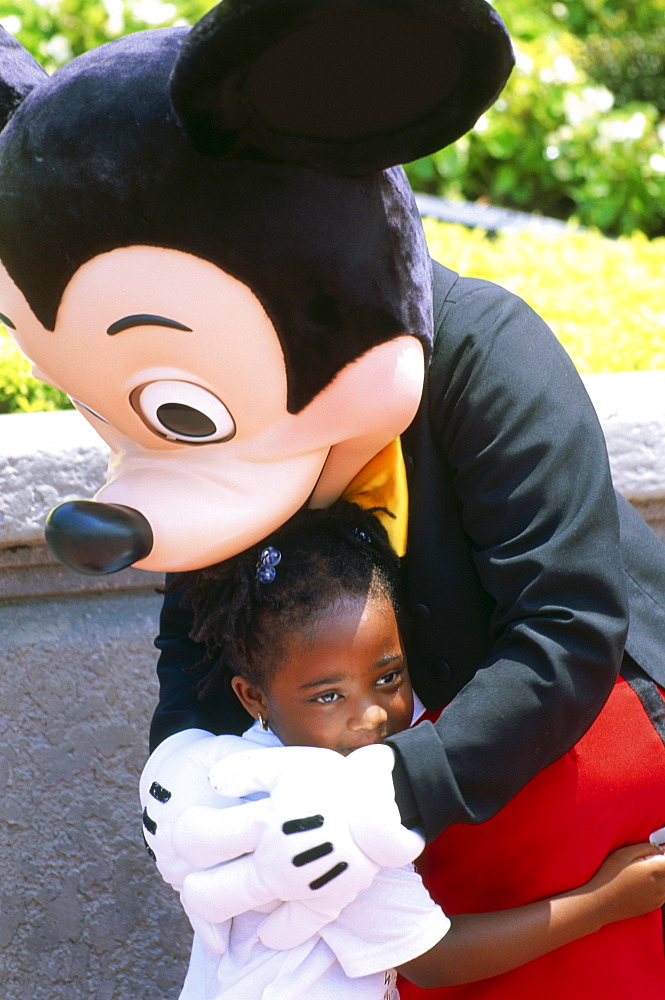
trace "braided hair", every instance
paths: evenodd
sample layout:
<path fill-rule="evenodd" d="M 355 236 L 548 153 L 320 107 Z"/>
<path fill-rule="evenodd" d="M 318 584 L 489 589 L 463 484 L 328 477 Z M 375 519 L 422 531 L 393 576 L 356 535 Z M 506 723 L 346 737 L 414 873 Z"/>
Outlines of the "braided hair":
<path fill-rule="evenodd" d="M 324 610 L 347 597 L 387 596 L 399 617 L 399 561 L 375 512 L 390 513 L 381 508 L 366 510 L 341 499 L 327 509 L 303 509 L 260 544 L 227 561 L 186 575 L 186 600 L 193 609 L 192 639 L 205 646 L 205 656 L 197 669 L 208 668 L 198 686 L 200 698 L 227 684 L 238 674 L 257 687 L 265 687 L 281 664 L 290 636 L 307 628 Z"/>

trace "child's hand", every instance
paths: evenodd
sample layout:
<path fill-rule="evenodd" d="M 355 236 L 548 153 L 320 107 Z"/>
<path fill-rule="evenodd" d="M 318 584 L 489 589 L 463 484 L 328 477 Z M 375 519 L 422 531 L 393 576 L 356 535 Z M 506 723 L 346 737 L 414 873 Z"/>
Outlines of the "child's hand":
<path fill-rule="evenodd" d="M 609 855 L 598 871 L 585 888 L 596 893 L 602 925 L 615 921 L 638 916 L 652 911 L 665 904 L 665 856 L 660 849 L 647 842 L 622 848 Z"/>

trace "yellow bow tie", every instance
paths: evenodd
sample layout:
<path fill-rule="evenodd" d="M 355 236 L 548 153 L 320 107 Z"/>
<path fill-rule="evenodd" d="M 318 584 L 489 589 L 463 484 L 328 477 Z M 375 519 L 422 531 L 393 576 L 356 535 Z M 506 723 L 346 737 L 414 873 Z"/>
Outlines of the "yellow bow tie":
<path fill-rule="evenodd" d="M 392 546 L 401 558 L 406 552 L 408 521 L 408 493 L 406 471 L 400 440 L 398 437 L 378 453 L 364 466 L 347 487 L 342 495 L 343 499 L 353 502 L 364 508 L 384 507 L 395 516 L 391 517 L 380 512 L 376 515 L 382 522 L 387 532 Z"/>

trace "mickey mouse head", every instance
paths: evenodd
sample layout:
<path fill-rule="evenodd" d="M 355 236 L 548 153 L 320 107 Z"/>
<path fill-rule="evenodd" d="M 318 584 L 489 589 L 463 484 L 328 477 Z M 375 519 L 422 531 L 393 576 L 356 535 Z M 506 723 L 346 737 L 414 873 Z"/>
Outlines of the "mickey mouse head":
<path fill-rule="evenodd" d="M 95 502 L 72 501 L 51 513 L 47 535 L 61 561 L 84 572 L 111 572 L 133 563 L 157 571 L 195 568 L 227 557 L 262 538 L 308 501 L 325 504 L 335 497 L 368 459 L 409 424 L 418 405 L 432 328 L 429 259 L 413 198 L 398 164 L 442 147 L 468 130 L 501 90 L 513 64 L 510 42 L 496 13 L 479 0 L 225 0 L 192 28 L 139 32 L 78 57 L 49 78 L 8 35 L 0 52 L 0 106 L 8 122 L 0 136 L 0 310 L 40 375 L 66 391 L 112 449 L 110 476 Z"/>

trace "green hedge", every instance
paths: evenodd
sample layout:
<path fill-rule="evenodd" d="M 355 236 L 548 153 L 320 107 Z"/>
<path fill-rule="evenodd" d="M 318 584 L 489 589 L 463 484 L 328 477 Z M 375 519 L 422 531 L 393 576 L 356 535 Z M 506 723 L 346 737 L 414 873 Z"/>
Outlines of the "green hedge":
<path fill-rule="evenodd" d="M 491 204 L 535 211 L 616 235 L 639 230 L 654 238 L 665 234 L 665 0 L 495 0 L 495 6 L 506 22 L 516 45 L 517 65 L 503 94 L 470 134 L 446 150 L 407 167 L 415 188 L 468 200 L 487 199 Z"/>
<path fill-rule="evenodd" d="M 604 83 L 591 78 L 589 49 L 578 39 L 564 31 L 516 41 L 517 64 L 503 94 L 468 135 L 436 154 L 406 166 L 413 188 L 437 194 L 538 213 L 556 218 L 570 220 L 613 236 L 641 231 L 652 237 L 665 236 L 665 122 L 657 104 L 635 98 L 636 89 L 629 91 L 630 99 L 621 99 Z M 615 63 L 611 73 L 619 72 Z"/>
<path fill-rule="evenodd" d="M 665 239 L 648 241 L 642 234 L 610 241 L 596 233 L 569 229 L 562 233 L 548 230 L 489 238 L 483 230 L 470 230 L 464 227 L 424 220 L 432 256 L 459 272 L 496 281 L 525 298 L 550 324 L 581 372 L 635 370 L 665 368 L 665 301 L 662 276 L 665 253 Z M 30 377 L 30 365 L 18 352 L 0 327 L 0 413 L 58 409 L 70 405 L 62 393 Z"/>
<path fill-rule="evenodd" d="M 462 273 L 495 281 L 520 295 L 545 318 L 582 373 L 665 368 L 665 297 L 663 293 L 663 262 L 665 258 L 665 239 L 649 241 L 641 234 L 609 240 L 597 233 L 569 228 L 562 232 L 547 230 L 488 238 L 485 232 L 424 220 L 432 257 Z"/>

